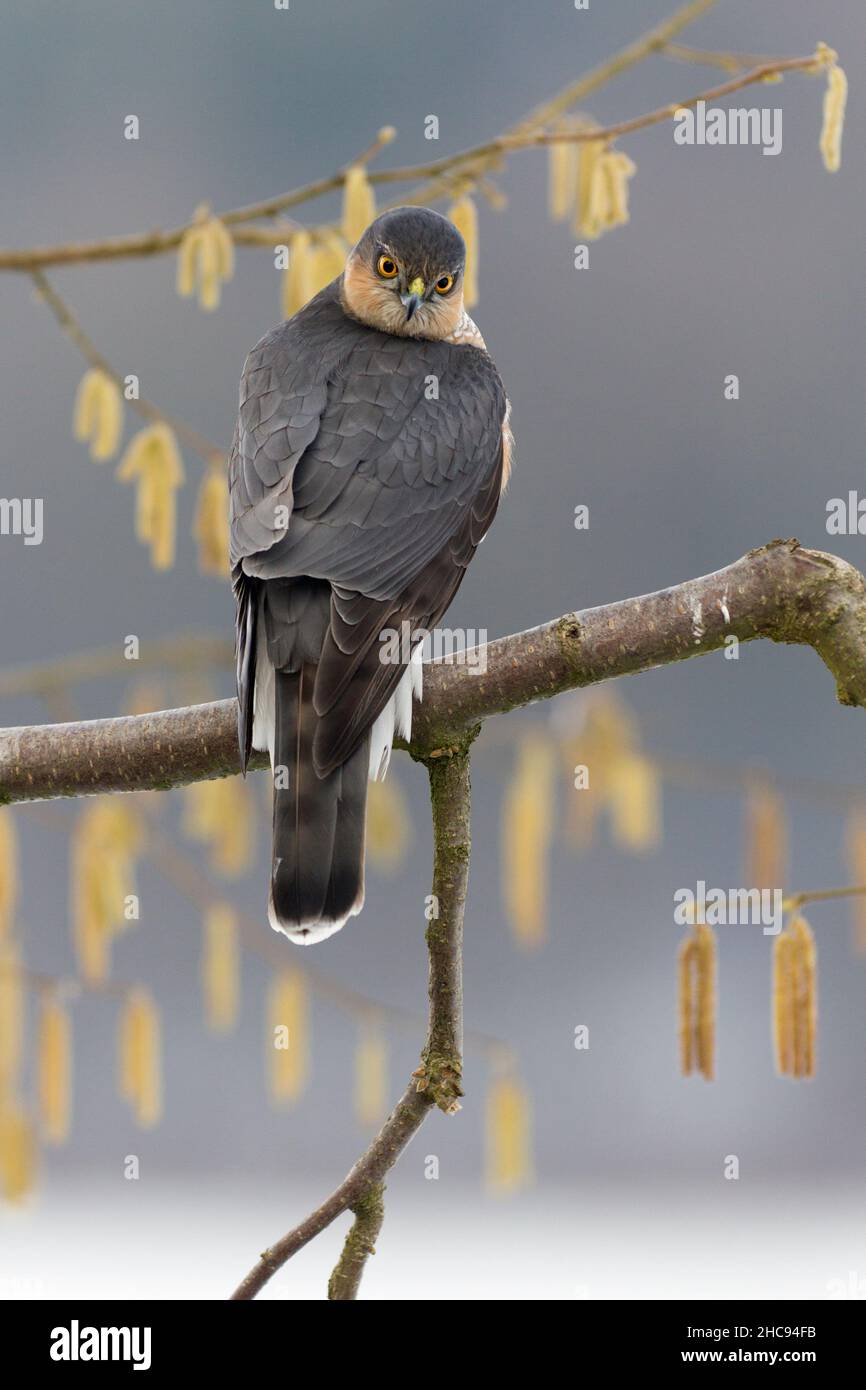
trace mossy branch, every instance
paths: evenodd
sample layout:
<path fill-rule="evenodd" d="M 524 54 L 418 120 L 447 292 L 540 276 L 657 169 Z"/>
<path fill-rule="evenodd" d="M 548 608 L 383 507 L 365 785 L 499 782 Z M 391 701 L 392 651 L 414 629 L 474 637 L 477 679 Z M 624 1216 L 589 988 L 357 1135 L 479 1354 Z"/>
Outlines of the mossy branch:
<path fill-rule="evenodd" d="M 841 703 L 866 707 L 866 583 L 859 571 L 837 556 L 802 548 L 796 540 L 772 541 L 721 570 L 657 592 L 566 615 L 531 630 L 494 641 L 461 662 L 438 661 L 426 666 L 424 702 L 415 712 L 410 753 L 420 760 L 445 767 L 454 752 L 465 748 L 468 735 L 485 718 L 572 689 L 716 651 L 735 637 L 742 642 L 761 639 L 812 646 L 833 675 Z M 0 730 L 0 803 L 125 791 L 160 789 L 238 773 L 235 700 L 223 701 L 135 716 Z M 257 754 L 250 766 L 265 767 L 266 755 Z"/>
<path fill-rule="evenodd" d="M 469 830 L 470 814 L 469 743 L 468 737 L 451 758 L 428 760 L 434 847 L 432 895 L 428 903 L 429 1011 L 427 1035 L 420 1067 L 412 1074 L 409 1085 L 375 1139 L 338 1188 L 311 1215 L 264 1252 L 232 1296 L 234 1301 L 251 1300 L 282 1265 L 347 1210 L 353 1213 L 354 1221 L 328 1286 L 329 1299 L 341 1301 L 355 1299 L 367 1258 L 372 1254 L 384 1218 L 383 1181 L 434 1106 L 450 1115 L 459 1110 L 462 1072 L 462 936 L 470 852 Z"/>

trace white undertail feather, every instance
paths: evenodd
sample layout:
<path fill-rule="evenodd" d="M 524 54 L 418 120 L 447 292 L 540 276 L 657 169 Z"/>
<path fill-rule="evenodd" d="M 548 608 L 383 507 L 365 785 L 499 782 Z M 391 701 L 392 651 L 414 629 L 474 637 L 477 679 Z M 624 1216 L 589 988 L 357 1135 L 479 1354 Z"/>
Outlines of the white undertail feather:
<path fill-rule="evenodd" d="M 374 723 L 371 732 L 369 771 L 369 781 L 383 781 L 387 773 L 395 736 L 411 740 L 413 695 L 419 702 L 422 698 L 423 672 L 420 645 L 414 651 L 407 668 L 394 694 Z"/>
<path fill-rule="evenodd" d="M 394 694 L 374 723 L 371 732 L 369 768 L 369 781 L 381 781 L 385 778 L 395 737 L 411 738 L 413 697 L 421 701 L 423 678 L 421 648 L 417 647 Z M 260 622 L 257 636 L 256 671 L 253 706 L 252 747 L 269 753 L 272 772 L 274 767 L 275 724 L 275 690 L 274 669 L 268 657 L 264 623 Z M 271 927 L 285 935 L 296 944 L 311 945 L 323 940 L 340 930 L 349 916 L 357 915 L 363 907 L 363 897 L 348 916 L 338 920 L 305 925 L 295 930 L 286 929 L 276 917 L 271 896 L 269 894 L 268 917 Z"/>
<path fill-rule="evenodd" d="M 252 748 L 269 752 L 272 772 L 274 765 L 275 723 L 275 688 L 274 669 L 268 657 L 266 633 L 263 613 L 260 611 L 257 635 L 255 681 L 253 707 Z"/>

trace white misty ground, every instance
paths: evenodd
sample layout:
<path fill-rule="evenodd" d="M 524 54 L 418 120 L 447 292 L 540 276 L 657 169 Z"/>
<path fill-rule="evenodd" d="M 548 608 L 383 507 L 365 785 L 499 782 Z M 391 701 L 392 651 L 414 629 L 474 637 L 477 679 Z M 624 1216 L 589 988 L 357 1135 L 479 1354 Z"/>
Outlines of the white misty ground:
<path fill-rule="evenodd" d="M 373 1300 L 569 1300 L 578 1299 L 832 1297 L 866 1279 L 866 1217 L 858 1188 L 834 1181 L 818 1187 L 778 1184 L 759 1188 L 721 1180 L 718 1195 L 670 1187 L 641 1192 L 629 1184 L 549 1189 L 499 1201 L 441 1180 L 411 1191 L 394 1181 L 377 1255 L 369 1262 L 361 1296 Z M 30 1209 L 0 1215 L 0 1296 L 4 1298 L 224 1298 L 264 1247 L 313 1207 L 322 1193 L 291 1184 L 251 1183 L 246 1193 L 240 1180 L 195 1179 L 104 1184 L 67 1177 L 46 1187 Z M 301 1253 L 268 1287 L 264 1298 L 321 1298 L 346 1228 L 345 1219 Z"/>

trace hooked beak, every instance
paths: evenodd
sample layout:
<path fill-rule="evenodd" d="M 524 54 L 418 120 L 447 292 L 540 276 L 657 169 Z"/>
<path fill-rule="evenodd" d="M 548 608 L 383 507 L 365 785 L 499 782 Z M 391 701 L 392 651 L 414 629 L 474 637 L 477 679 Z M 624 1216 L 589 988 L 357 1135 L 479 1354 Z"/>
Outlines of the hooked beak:
<path fill-rule="evenodd" d="M 423 298 L 425 291 L 424 281 L 419 277 L 415 277 L 409 284 L 406 292 L 401 293 L 400 298 L 406 310 L 406 318 L 407 322 L 411 320 Z"/>

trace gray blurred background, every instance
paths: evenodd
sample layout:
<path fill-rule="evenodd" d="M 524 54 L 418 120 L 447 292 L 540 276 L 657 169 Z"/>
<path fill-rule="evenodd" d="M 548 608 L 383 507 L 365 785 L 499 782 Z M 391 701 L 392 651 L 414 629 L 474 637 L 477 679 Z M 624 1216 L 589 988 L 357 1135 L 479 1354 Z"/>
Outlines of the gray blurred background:
<path fill-rule="evenodd" d="M 496 635 L 715 569 L 774 536 L 793 536 L 864 566 L 864 539 L 826 536 L 826 500 L 863 487 L 863 16 L 852 0 L 766 4 L 722 0 L 681 39 L 706 48 L 801 56 L 823 39 L 839 50 L 851 84 L 841 173 L 825 173 L 818 152 L 823 82 L 795 75 L 737 101 L 784 108 L 783 149 L 676 147 L 669 125 L 632 136 L 631 224 L 592 245 L 588 272 L 572 270 L 573 233 L 546 218 L 546 157 L 539 151 L 513 155 L 501 180 L 509 207 L 497 214 L 482 203 L 479 321 L 511 396 L 519 456 L 507 499 L 448 619 Z M 468 1047 L 465 1110 L 452 1122 L 434 1116 L 390 1179 L 391 1209 L 364 1292 L 371 1297 L 568 1297 L 800 1293 L 824 1298 L 830 1279 L 864 1275 L 864 962 L 853 958 L 845 906 L 819 905 L 811 914 L 820 956 L 819 1077 L 799 1086 L 774 1077 L 769 1038 L 769 942 L 752 928 L 721 929 L 718 1080 L 681 1080 L 676 1056 L 673 891 L 684 884 L 742 882 L 742 797 L 723 790 L 666 790 L 662 850 L 640 861 L 603 842 L 588 858 L 555 847 L 547 947 L 527 956 L 510 939 L 499 886 L 499 808 L 510 765 L 509 742 L 500 738 L 476 758 L 473 861 L 466 944 L 466 1024 L 509 1041 L 533 1098 L 536 1188 L 502 1203 L 480 1194 L 487 1062 Z M 3 245 L 18 247 L 179 225 L 202 199 L 226 210 L 337 170 L 389 122 L 399 131 L 381 164 L 423 161 L 490 137 L 673 9 L 673 0 L 514 3 L 297 0 L 282 14 L 267 0 L 56 4 L 7 3 L 0 71 Z M 349 1110 L 356 1023 L 324 1003 L 314 1006 L 312 1087 L 288 1115 L 268 1108 L 262 1058 L 265 966 L 246 956 L 242 1024 L 236 1035 L 214 1041 L 201 1022 L 197 914 L 146 864 L 141 871 L 143 923 L 117 943 L 116 976 L 148 982 L 165 1013 L 166 1117 L 154 1133 L 138 1133 L 114 1092 L 114 1005 L 94 998 L 76 1005 L 76 1116 L 71 1144 L 48 1160 L 39 1197 L 27 1211 L 0 1214 L 0 1294 L 223 1295 L 254 1257 L 340 1178 L 365 1141 Z M 189 630 L 229 635 L 234 613 L 227 587 L 198 573 L 189 528 L 201 463 L 187 452 L 177 568 L 157 575 L 133 537 L 133 496 L 71 439 L 71 405 L 84 363 L 21 276 L 1 277 L 2 495 L 45 498 L 45 543 L 0 540 L 3 667 Z M 811 651 L 759 645 L 642 675 L 622 684 L 649 751 L 859 785 L 864 773 L 865 717 L 835 704 L 832 680 Z M 270 253 L 244 249 L 215 316 L 176 296 L 171 256 L 47 272 L 116 369 L 139 374 L 143 394 L 228 446 L 245 352 L 281 315 Z M 403 873 L 391 880 L 371 871 L 364 915 L 301 961 L 384 1001 L 423 1011 L 426 973 L 421 906 L 431 868 L 424 771 L 398 757 L 416 831 Z M 70 973 L 67 838 L 22 807 L 22 932 L 33 968 Z M 587 107 L 604 124 L 715 85 L 718 72 L 653 58 L 598 92 Z M 792 889 L 845 883 L 842 817 L 792 801 Z M 334 1230 L 272 1292 L 317 1296 L 343 1233 Z M 79 718 L 115 714 L 126 692 L 119 679 L 77 689 Z M 266 924 L 266 818 L 257 871 L 228 895 Z M 418 1055 L 411 1030 L 390 1036 L 394 1095 Z M 0 705 L 5 725 L 51 718 L 39 699 Z M 141 1156 L 142 1181 L 122 1182 L 124 1154 Z M 424 1155 L 440 1156 L 440 1182 L 424 1181 Z M 140 116 L 140 142 L 122 139 L 126 114 Z M 726 374 L 740 375 L 740 402 L 723 400 Z M 576 504 L 590 505 L 590 531 L 572 529 Z M 590 1025 L 590 1051 L 573 1050 L 576 1024 Z M 165 796 L 164 824 L 178 825 L 180 798 Z M 740 1157 L 739 1183 L 722 1178 L 726 1154 Z M 438 146 L 422 138 L 428 113 L 440 118 Z M 338 208 L 324 199 L 302 213 L 318 221 Z M 508 716 L 513 734 L 548 710 Z"/>

